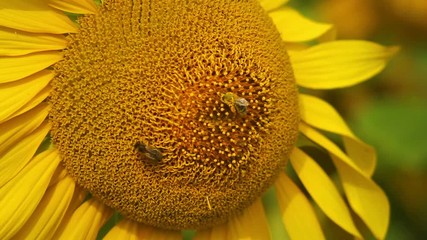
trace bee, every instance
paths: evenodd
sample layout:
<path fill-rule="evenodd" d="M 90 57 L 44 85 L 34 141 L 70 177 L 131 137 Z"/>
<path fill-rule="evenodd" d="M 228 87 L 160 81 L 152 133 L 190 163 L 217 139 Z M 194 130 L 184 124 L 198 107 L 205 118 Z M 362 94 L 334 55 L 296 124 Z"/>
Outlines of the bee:
<path fill-rule="evenodd" d="M 244 115 L 246 114 L 249 103 L 245 98 L 239 97 L 233 93 L 229 92 L 227 92 L 221 96 L 221 101 L 227 105 L 233 113 L 237 113 L 236 112 L 240 115 Z"/>
<path fill-rule="evenodd" d="M 245 98 L 237 97 L 234 102 L 234 106 L 237 112 L 241 115 L 242 115 L 246 114 L 247 110 L 247 108 L 249 105 L 249 103 Z"/>
<path fill-rule="evenodd" d="M 158 163 L 162 160 L 163 156 L 162 151 L 157 148 L 147 145 L 139 141 L 135 144 L 135 147 L 139 153 L 140 153 L 147 159 L 152 163 Z"/>

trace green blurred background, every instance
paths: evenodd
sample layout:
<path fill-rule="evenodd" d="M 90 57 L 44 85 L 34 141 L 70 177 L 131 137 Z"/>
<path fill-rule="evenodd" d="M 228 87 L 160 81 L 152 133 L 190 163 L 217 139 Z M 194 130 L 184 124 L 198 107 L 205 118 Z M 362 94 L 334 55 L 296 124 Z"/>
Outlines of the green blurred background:
<path fill-rule="evenodd" d="M 389 197 L 391 204 L 391 222 L 387 239 L 393 240 L 427 239 L 427 0 L 293 0 L 288 4 L 299 10 L 306 16 L 318 21 L 332 23 L 337 27 L 338 39 L 364 39 L 387 45 L 400 45 L 401 51 L 393 59 L 382 73 L 371 80 L 350 88 L 319 92 L 328 102 L 332 103 L 347 120 L 357 135 L 368 143 L 376 147 L 378 154 L 378 167 L 374 178 L 383 188 Z"/>

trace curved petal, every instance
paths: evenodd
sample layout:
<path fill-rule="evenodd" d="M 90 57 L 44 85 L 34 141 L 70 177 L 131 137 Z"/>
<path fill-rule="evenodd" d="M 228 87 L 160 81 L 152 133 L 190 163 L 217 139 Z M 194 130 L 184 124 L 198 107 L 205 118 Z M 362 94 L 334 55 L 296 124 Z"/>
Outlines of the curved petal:
<path fill-rule="evenodd" d="M 68 177 L 69 177 L 69 175 L 65 168 L 61 165 L 57 168 L 57 169 L 52 178 L 50 182 L 49 187 L 50 187 L 57 184 L 59 182 Z M 53 146 L 52 148 L 54 148 Z"/>
<path fill-rule="evenodd" d="M 281 173 L 276 183 L 276 192 L 282 215 L 283 222 L 291 239 L 296 240 L 305 239 L 309 240 L 316 239 L 325 239 L 316 215 L 311 204 L 301 191 L 290 178 L 283 173 Z"/>
<path fill-rule="evenodd" d="M 49 4 L 50 6 L 61 10 L 66 12 L 82 14 L 95 14 L 97 11 L 97 7 L 94 1 L 92 0 L 50 0 Z"/>
<path fill-rule="evenodd" d="M 356 171 L 335 156 L 331 155 L 340 176 L 349 203 L 358 216 L 362 219 L 377 239 L 384 239 L 387 232 L 390 215 L 390 205 L 386 195 L 380 187 L 375 182 Z"/>
<path fill-rule="evenodd" d="M 42 33 L 52 33 L 59 34 L 77 32 L 77 27 L 69 18 L 62 13 L 50 7 L 45 0 L 27 0 L 23 1 L 0 1 L 0 26 L 16 29 L 29 32 Z"/>
<path fill-rule="evenodd" d="M 317 40 L 321 43 L 325 42 L 334 41 L 337 39 L 337 29 L 335 25 L 332 25 L 330 29 L 325 33 L 318 38 Z"/>
<path fill-rule="evenodd" d="M 319 165 L 310 157 L 298 148 L 295 148 L 290 156 L 291 163 L 301 181 L 314 200 L 328 217 L 339 226 L 357 238 L 362 238 L 353 221 L 349 210 L 342 197 L 332 181 Z"/>
<path fill-rule="evenodd" d="M 76 209 L 71 217 L 68 221 L 64 229 L 61 233 L 61 235 L 55 235 L 55 238 L 60 239 L 96 239 L 99 230 L 105 223 L 111 215 L 112 215 L 113 211 L 103 203 L 99 201 L 94 198 L 92 198 L 87 201 L 83 203 L 80 207 Z"/>
<path fill-rule="evenodd" d="M 3 120 L 0 120 L 0 123 L 2 123 L 14 118 L 22 114 L 27 112 L 32 109 L 33 109 L 44 101 L 49 95 L 51 90 L 51 86 L 49 85 L 43 89 L 34 97 L 27 103 L 15 112 L 10 116 Z"/>
<path fill-rule="evenodd" d="M 59 239 L 59 236 L 63 236 L 63 233 L 67 226 L 69 221 L 70 221 L 72 216 L 77 208 L 81 205 L 86 198 L 87 198 L 88 192 L 84 190 L 76 184 L 75 187 L 74 194 L 65 214 L 62 219 L 56 231 L 51 232 L 49 237 L 46 239 Z M 55 180 L 53 175 L 51 182 Z M 63 169 L 62 167 L 59 172 Z"/>
<path fill-rule="evenodd" d="M 266 12 L 279 8 L 281 6 L 285 5 L 290 0 L 259 0 L 260 4 Z"/>
<path fill-rule="evenodd" d="M 218 226 L 213 227 L 210 229 L 199 231 L 194 239 L 213 239 L 211 240 L 220 239 L 270 239 L 271 237 L 269 231 L 267 218 L 266 218 L 261 200 L 259 198 L 256 202 L 246 209 L 244 211 L 242 215 L 239 215 L 232 218 L 225 224 Z"/>
<path fill-rule="evenodd" d="M 300 127 L 300 131 L 306 136 L 313 141 L 327 150 L 331 156 L 341 178 L 346 195 L 350 205 L 356 213 L 366 224 L 377 239 L 384 239 L 388 226 L 390 214 L 390 206 L 387 198 L 384 192 L 370 177 L 365 175 L 334 143 L 313 129 L 301 122 Z"/>
<path fill-rule="evenodd" d="M 51 178 L 59 162 L 59 156 L 56 151 L 52 151 L 48 150 L 38 155 L 17 175 L 6 184 L 0 188 L 0 216 L 0 239 L 7 239 L 14 235 L 25 223 L 28 220 L 42 198 L 49 184 Z"/>
<path fill-rule="evenodd" d="M 12 82 L 29 76 L 38 72 L 48 67 L 62 59 L 62 53 L 55 51 L 48 51 L 46 52 L 34 53 L 21 56 L 5 57 L 0 57 L 0 83 Z"/>
<path fill-rule="evenodd" d="M 8 121 L 4 123 L 0 124 L 0 156 L 4 155 L 6 150 L 14 144 L 32 132 L 39 127 L 46 118 L 49 112 L 50 108 L 46 102 L 45 104 L 40 104 L 40 105 L 28 112 L 22 115 Z"/>
<path fill-rule="evenodd" d="M 313 96 L 303 94 L 299 94 L 300 110 L 301 118 L 308 124 L 317 128 L 338 134 L 343 136 L 345 147 L 349 156 L 366 175 L 372 176 L 376 165 L 376 154 L 374 149 L 357 138 L 349 128 L 345 122 L 335 109 L 328 103 L 320 99 Z"/>
<path fill-rule="evenodd" d="M 125 219 L 121 221 L 111 229 L 103 239 L 106 240 L 113 240 L 117 239 L 126 240 L 137 240 L 139 235 L 140 236 L 141 240 L 144 235 L 143 231 L 141 231 L 142 226 L 141 226 L 136 222 Z"/>
<path fill-rule="evenodd" d="M 67 42 L 63 35 L 58 35 L 38 33 L 30 33 L 12 29 L 0 27 L 0 56 L 16 56 L 25 55 L 31 53 L 36 52 L 65 49 Z"/>
<path fill-rule="evenodd" d="M 339 88 L 351 86 L 366 80 L 380 72 L 385 66 L 390 57 L 394 55 L 398 49 L 397 47 L 386 47 L 370 42 L 364 41 L 342 40 L 322 43 L 302 51 L 289 51 L 289 53 L 295 76 L 298 85 L 309 88 L 318 89 L 326 89 Z"/>
<path fill-rule="evenodd" d="M 17 81 L 6 83 L 0 84 L 0 122 L 9 117 L 30 101 L 33 98 L 46 87 L 54 76 L 53 72 L 49 71 L 42 71 L 24 79 Z"/>
<path fill-rule="evenodd" d="M 33 132 L 6 152 L 0 159 L 0 187 L 2 187 L 23 169 L 34 155 L 43 140 L 51 128 L 49 123 L 45 122 Z"/>
<path fill-rule="evenodd" d="M 123 240 L 151 239 L 156 240 L 174 240 L 174 239 L 178 240 L 182 239 L 181 231 L 175 231 L 160 229 L 144 225 L 134 221 L 125 219 L 121 221 L 110 230 L 104 238 L 104 240 L 114 240 L 118 239 Z"/>
<path fill-rule="evenodd" d="M 343 151 L 330 140 L 314 129 L 305 124 L 306 123 L 301 122 L 299 126 L 299 129 L 301 133 L 314 142 L 324 148 L 328 150 L 328 152 L 337 156 L 344 162 L 348 165 L 353 168 L 361 174 L 365 175 L 367 178 L 368 177 L 358 167 Z"/>
<path fill-rule="evenodd" d="M 68 177 L 48 188 L 43 198 L 30 218 L 21 229 L 12 239 L 50 239 L 60 223 L 72 199 L 75 187 L 75 184 L 71 177 Z"/>
<path fill-rule="evenodd" d="M 332 29 L 333 25 L 329 24 L 319 23 L 312 21 L 304 17 L 293 9 L 286 7 L 269 13 L 269 15 L 272 19 L 281 35 L 282 39 L 286 42 L 301 42 L 310 41 L 316 39 L 320 37 Z"/>

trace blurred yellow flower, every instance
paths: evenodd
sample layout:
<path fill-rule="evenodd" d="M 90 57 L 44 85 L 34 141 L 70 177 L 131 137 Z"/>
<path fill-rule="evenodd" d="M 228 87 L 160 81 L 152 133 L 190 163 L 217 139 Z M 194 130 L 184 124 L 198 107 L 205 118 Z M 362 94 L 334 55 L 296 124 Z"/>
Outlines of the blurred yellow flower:
<path fill-rule="evenodd" d="M 262 195 L 269 187 L 274 188 L 284 228 L 291 239 L 324 239 L 327 231 L 319 214 L 323 214 L 346 232 L 357 238 L 364 237 L 354 220 L 356 214 L 376 238 L 385 239 L 390 212 L 387 196 L 371 178 L 377 161 L 374 150 L 355 136 L 332 106 L 323 100 L 300 92 L 304 89 L 330 89 L 348 87 L 366 80 L 381 71 L 396 50 L 366 41 L 335 41 L 333 26 L 309 20 L 287 5 L 285 0 L 212 1 L 181 1 L 105 0 L 99 6 L 92 0 L 29 0 L 0 2 L 0 204 L 0 239 L 96 239 L 103 225 L 118 211 L 124 218 L 110 229 L 104 239 L 182 239 L 181 230 L 196 229 L 195 239 L 271 239 L 270 226 L 261 201 Z M 329 175 L 312 156 L 302 150 L 296 139 L 303 139 L 328 153 L 337 171 L 339 179 Z M 298 185 L 283 169 L 289 160 L 302 185 Z M 323 134 L 323 130 L 341 136 L 343 149 Z M 66 14 L 80 14 L 76 24 Z M 322 213 L 316 212 L 313 206 L 318 206 Z"/>
<path fill-rule="evenodd" d="M 427 29 L 427 21 L 426 17 L 427 11 L 427 2 L 423 0 L 410 0 L 406 1 L 400 0 L 393 0 L 386 3 L 390 5 L 390 10 L 393 15 L 397 18 L 397 21 L 403 21 L 409 23 L 409 24 L 419 28 L 425 30 Z"/>
<path fill-rule="evenodd" d="M 335 0 L 327 0 L 319 2 L 319 9 L 318 13 L 326 20 L 334 24 L 339 33 L 339 37 L 348 38 L 369 38 L 378 29 L 380 17 L 379 13 L 375 10 L 378 4 L 376 1 L 364 0 L 349 0 L 345 1 Z"/>

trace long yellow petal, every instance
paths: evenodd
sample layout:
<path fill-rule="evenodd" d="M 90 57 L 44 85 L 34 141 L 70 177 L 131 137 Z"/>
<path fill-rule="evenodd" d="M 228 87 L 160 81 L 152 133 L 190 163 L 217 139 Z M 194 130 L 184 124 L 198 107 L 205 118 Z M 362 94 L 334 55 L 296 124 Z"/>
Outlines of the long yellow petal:
<path fill-rule="evenodd" d="M 360 174 L 335 156 L 331 156 L 340 175 L 343 186 L 349 202 L 355 212 L 365 223 L 377 239 L 384 239 L 387 232 L 390 215 L 390 205 L 386 195 L 382 189 L 373 181 Z"/>
<path fill-rule="evenodd" d="M 51 181 L 50 182 L 49 187 L 50 187 L 57 184 L 59 182 L 70 176 L 66 170 L 61 164 L 57 169 L 52 177 Z M 55 148 L 55 146 L 51 147 L 54 148 Z"/>
<path fill-rule="evenodd" d="M 50 124 L 45 122 L 33 132 L 7 151 L 0 159 L 0 187 L 3 187 L 9 181 L 17 175 L 27 164 L 33 156 L 50 129 Z"/>
<path fill-rule="evenodd" d="M 0 122 L 0 123 L 5 122 L 27 112 L 32 109 L 33 109 L 43 102 L 49 95 L 51 90 L 51 86 L 49 85 L 43 89 L 34 97 L 27 103 L 11 115 L 5 119 L 1 121 Z"/>
<path fill-rule="evenodd" d="M 17 234 L 12 238 L 17 240 L 24 239 L 38 239 L 40 240 L 49 239 L 53 234 L 59 225 L 72 199 L 75 187 L 75 184 L 71 177 L 68 177 L 48 188 L 43 198 L 30 218 Z"/>
<path fill-rule="evenodd" d="M 97 11 L 97 7 L 94 1 L 92 0 L 50 0 L 49 5 L 53 7 L 61 10 L 67 12 L 82 14 L 95 14 Z"/>
<path fill-rule="evenodd" d="M 12 82 L 29 76 L 38 72 L 48 67 L 62 59 L 62 53 L 55 51 L 49 51 L 45 52 L 35 53 L 21 56 L 5 57 L 0 57 L 0 83 Z"/>
<path fill-rule="evenodd" d="M 384 238 L 388 227 L 390 214 L 390 206 L 387 197 L 380 187 L 368 176 L 363 173 L 334 143 L 316 131 L 305 124 L 301 123 L 300 126 L 300 131 L 311 140 L 323 147 L 329 152 L 340 175 L 346 195 L 350 205 L 352 208 L 366 224 L 373 233 L 376 238 L 380 239 Z"/>
<path fill-rule="evenodd" d="M 371 177 L 367 175 L 354 163 L 350 157 L 345 154 L 337 145 L 317 131 L 309 126 L 302 122 L 301 122 L 299 126 L 299 128 L 300 132 L 317 144 L 326 149 L 330 152 L 329 153 L 333 154 L 339 157 L 339 159 L 346 163 L 348 165 L 353 168 L 361 174 L 366 176 L 367 178 Z"/>
<path fill-rule="evenodd" d="M 210 229 L 199 231 L 194 239 L 238 239 L 266 239 L 266 240 L 271 238 L 268 226 L 268 222 L 265 214 L 261 200 L 259 199 L 253 204 L 251 206 L 244 210 L 243 214 L 232 218 L 227 223 L 220 226 L 216 226 Z"/>
<path fill-rule="evenodd" d="M 272 19 L 281 35 L 282 39 L 286 42 L 301 42 L 310 41 L 318 38 L 326 33 L 334 27 L 330 24 L 318 23 L 306 18 L 293 9 L 288 7 L 286 8 L 282 8 L 278 10 L 270 12 L 269 15 Z"/>
<path fill-rule="evenodd" d="M 149 226 L 141 224 L 137 222 L 130 220 L 124 219 L 121 221 L 111 229 L 103 239 L 106 240 L 114 240 L 118 239 L 123 240 L 174 240 L 174 239 L 178 240 L 182 239 L 181 231 L 174 231 L 159 229 Z"/>
<path fill-rule="evenodd" d="M 49 239 L 59 239 L 59 236 L 62 236 L 70 221 L 75 211 L 84 201 L 88 194 L 89 193 L 82 188 L 75 184 L 75 188 L 73 197 L 61 222 L 56 231 L 50 233 L 49 237 L 46 238 Z M 51 182 L 55 180 L 54 179 L 55 175 L 52 178 Z M 58 173 L 58 170 L 57 172 L 54 174 Z M 62 167 L 57 167 L 60 168 Z"/>
<path fill-rule="evenodd" d="M 32 132 L 37 128 L 38 128 L 48 115 L 50 106 L 46 103 L 40 105 L 28 112 L 22 115 L 8 121 L 4 123 L 0 124 L 0 156 L 4 155 L 6 150 L 13 145 Z"/>
<path fill-rule="evenodd" d="M 30 53 L 43 51 L 58 50 L 66 48 L 67 41 L 63 35 L 59 35 L 36 33 L 30 33 L 22 31 L 1 27 L 0 28 L 0 56 L 16 56 L 25 55 Z"/>
<path fill-rule="evenodd" d="M 394 55 L 398 49 L 397 47 L 385 47 L 371 42 L 350 40 L 342 40 L 322 43 L 302 51 L 289 51 L 289 53 L 295 76 L 298 85 L 309 88 L 318 89 L 329 89 L 346 87 L 354 85 L 368 79 L 381 71 L 385 66 L 390 57 Z"/>
<path fill-rule="evenodd" d="M 282 220 L 291 239 L 296 240 L 300 240 L 305 239 L 310 240 L 325 239 L 321 228 L 313 208 L 311 204 L 301 191 L 290 178 L 283 173 L 281 173 L 278 180 L 276 182 L 276 192 L 279 204 L 282 214 Z"/>
<path fill-rule="evenodd" d="M 114 240 L 118 239 L 125 240 L 132 240 L 143 239 L 145 234 L 142 230 L 143 226 L 139 224 L 136 222 L 125 219 L 121 221 L 111 229 L 103 239 L 106 240 Z"/>
<path fill-rule="evenodd" d="M 376 154 L 374 149 L 357 138 L 349 128 L 345 122 L 335 109 L 328 103 L 320 99 L 310 95 L 300 94 L 300 116 L 306 123 L 317 128 L 338 134 L 343 136 L 345 147 L 349 156 L 366 175 L 372 176 L 376 165 Z"/>
<path fill-rule="evenodd" d="M 59 236 L 55 236 L 55 238 L 60 239 L 96 239 L 99 230 L 105 223 L 112 214 L 114 212 L 102 202 L 95 199 L 96 198 L 92 198 L 82 204 L 79 208 L 75 210 L 71 218 L 68 222 L 64 229 Z"/>
<path fill-rule="evenodd" d="M 4 83 L 0 84 L 0 122 L 2 122 L 13 114 L 26 104 L 47 86 L 54 75 L 51 71 L 44 70 L 40 72 L 21 80 L 8 83 Z"/>
<path fill-rule="evenodd" d="M 281 6 L 285 5 L 290 0 L 259 0 L 260 3 L 264 10 L 268 12 L 269 11 L 279 8 Z"/>
<path fill-rule="evenodd" d="M 29 32 L 42 33 L 54 33 L 59 34 L 77 32 L 77 27 L 69 18 L 59 11 L 56 10 L 49 6 L 45 0 L 34 0 L 16 1 L 2 0 L 0 3 L 0 26 L 16 29 Z"/>
<path fill-rule="evenodd" d="M 310 157 L 298 148 L 295 148 L 291 154 L 290 158 L 292 165 L 301 181 L 314 200 L 328 217 L 338 225 L 355 237 L 362 238 L 353 221 L 350 212 L 342 197 L 332 181 L 319 165 Z"/>
<path fill-rule="evenodd" d="M 59 156 L 56 151 L 52 151 L 48 150 L 38 155 L 17 175 L 6 184 L 0 188 L 0 239 L 8 239 L 16 233 L 25 223 L 30 217 L 45 193 L 46 189 L 53 174 L 59 162 Z"/>

